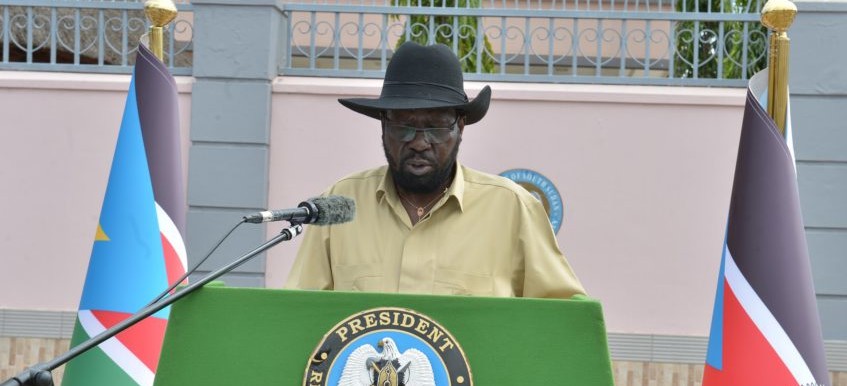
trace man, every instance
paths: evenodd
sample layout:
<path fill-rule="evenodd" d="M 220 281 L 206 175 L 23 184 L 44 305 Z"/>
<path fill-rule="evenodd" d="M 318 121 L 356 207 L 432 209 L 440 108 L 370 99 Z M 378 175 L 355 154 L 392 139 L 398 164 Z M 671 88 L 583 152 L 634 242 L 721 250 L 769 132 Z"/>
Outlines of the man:
<path fill-rule="evenodd" d="M 461 165 L 456 160 L 465 125 L 475 124 L 487 113 L 491 89 L 487 86 L 470 102 L 463 89 L 463 76 L 458 59 L 445 45 L 423 46 L 411 42 L 401 45 L 389 63 L 380 97 L 375 99 L 356 98 L 338 100 L 346 107 L 381 121 L 383 146 L 388 165 L 349 176 L 337 182 L 326 193 L 354 198 L 357 209 L 356 218 L 350 223 L 308 229 L 287 283 L 290 288 L 354 291 L 569 298 L 584 291 L 559 249 L 542 204 L 523 188 L 507 179 L 479 172 Z"/>

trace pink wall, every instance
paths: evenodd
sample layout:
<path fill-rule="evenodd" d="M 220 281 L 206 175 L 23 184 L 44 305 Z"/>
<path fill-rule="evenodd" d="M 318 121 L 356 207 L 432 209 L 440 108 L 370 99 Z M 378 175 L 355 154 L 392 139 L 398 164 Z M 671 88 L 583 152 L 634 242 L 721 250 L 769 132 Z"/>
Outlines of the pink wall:
<path fill-rule="evenodd" d="M 79 301 L 122 115 L 130 79 L 129 75 L 99 75 L 56 73 L 36 73 L 0 71 L 0 155 L 3 165 L 0 169 L 0 212 L 5 220 L 0 225 L 0 308 L 75 311 Z M 185 168 L 187 157 L 191 78 L 179 78 L 178 82 Z"/>
<path fill-rule="evenodd" d="M 559 242 L 590 294 L 603 302 L 610 331 L 707 336 L 745 90 L 729 89 L 513 84 L 492 84 L 494 98 L 488 117 L 465 130 L 460 159 L 467 165 L 496 174 L 515 167 L 538 170 L 555 183 L 566 204 Z M 129 81 L 129 76 L 7 72 L 0 71 L 0 113 L 4 118 L 0 133 L 0 211 L 6 220 L 0 226 L 0 308 L 73 311 L 77 308 Z M 284 78 L 274 83 L 269 208 L 285 208 L 315 195 L 346 174 L 384 163 L 377 122 L 349 111 L 334 101 L 340 96 L 379 94 L 379 80 Z M 297 244 L 277 246 L 268 256 L 267 286 L 282 287 Z M 178 78 L 185 162 L 187 166 L 191 78 Z M 473 96 L 483 84 L 468 84 Z"/>
<path fill-rule="evenodd" d="M 459 158 L 465 164 L 494 174 L 518 167 L 536 170 L 552 180 L 565 200 L 565 212 L 559 242 L 591 296 L 603 301 L 609 331 L 707 336 L 710 321 L 745 91 L 741 89 L 682 88 L 578 85 L 536 85 L 492 83 L 493 99 L 489 113 L 482 122 L 466 128 Z M 340 95 L 378 95 L 380 81 L 288 78 L 275 82 L 272 121 L 270 207 L 288 207 L 317 194 L 343 175 L 384 163 L 377 121 L 352 113 L 334 100 Z M 267 283 L 271 288 L 283 285 L 297 245 L 281 245 L 269 254 Z M 483 84 L 468 84 L 473 96 Z"/>

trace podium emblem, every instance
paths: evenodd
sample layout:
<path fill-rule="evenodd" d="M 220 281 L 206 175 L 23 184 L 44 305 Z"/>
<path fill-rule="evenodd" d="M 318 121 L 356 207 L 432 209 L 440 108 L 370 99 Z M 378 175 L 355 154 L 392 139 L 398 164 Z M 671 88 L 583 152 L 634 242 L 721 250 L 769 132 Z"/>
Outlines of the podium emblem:
<path fill-rule="evenodd" d="M 413 310 L 397 308 L 376 308 L 353 315 L 342 321 L 326 334 L 308 361 L 303 386 L 463 386 L 472 385 L 471 372 L 466 358 L 459 344 L 447 330 L 430 318 Z"/>

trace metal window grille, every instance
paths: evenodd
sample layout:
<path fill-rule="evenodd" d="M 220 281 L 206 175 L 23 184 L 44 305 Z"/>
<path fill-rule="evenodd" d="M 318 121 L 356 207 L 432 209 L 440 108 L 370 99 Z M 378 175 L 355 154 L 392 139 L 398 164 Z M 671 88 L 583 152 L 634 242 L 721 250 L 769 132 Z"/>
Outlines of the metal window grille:
<path fill-rule="evenodd" d="M 146 34 L 149 28 L 143 9 L 143 1 L 127 0 L 108 1 L 90 0 L 1 0 L 0 5 L 0 42 L 3 51 L 0 60 L 0 70 L 15 70 L 118 73 L 130 73 L 134 64 L 135 52 L 142 36 Z M 175 75 L 190 75 L 192 66 L 190 46 L 193 32 L 190 20 L 180 16 L 175 22 L 170 24 L 165 43 L 165 62 Z M 181 14 L 191 14 L 191 5 L 186 2 L 178 2 L 177 7 Z"/>
<path fill-rule="evenodd" d="M 760 2 L 677 0 L 490 0 L 473 5 L 468 0 L 403 0 L 377 1 L 363 0 L 355 4 L 341 1 L 285 4 L 284 8 L 290 24 L 287 37 L 290 50 L 281 74 L 312 76 L 381 77 L 398 42 L 410 40 L 426 43 L 440 42 L 449 45 L 465 63 L 466 80 L 570 83 L 722 86 L 743 87 L 754 71 L 764 66 L 767 40 L 759 21 Z"/>
<path fill-rule="evenodd" d="M 285 29 L 279 39 L 285 53 L 279 74 L 283 75 L 381 78 L 398 41 L 414 40 L 425 43 L 441 42 L 451 47 L 463 61 L 467 79 L 485 81 L 720 86 L 743 87 L 752 73 L 765 66 L 767 38 L 758 18 L 762 0 L 317 0 L 307 3 L 277 3 L 278 11 L 284 14 Z M 148 29 L 142 0 L 0 0 L 0 69 L 116 73 L 131 73 L 137 42 Z M 192 75 L 192 6 L 185 0 L 176 3 L 181 15 L 169 27 L 165 44 L 165 61 L 175 75 Z"/>

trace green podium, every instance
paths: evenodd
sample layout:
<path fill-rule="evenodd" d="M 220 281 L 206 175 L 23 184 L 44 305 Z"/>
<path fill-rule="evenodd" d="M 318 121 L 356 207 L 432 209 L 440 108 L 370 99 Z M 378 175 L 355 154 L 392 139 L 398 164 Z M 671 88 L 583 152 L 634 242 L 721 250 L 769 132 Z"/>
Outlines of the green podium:
<path fill-rule="evenodd" d="M 446 343 L 449 334 L 465 355 L 472 376 L 453 378 L 443 384 L 488 386 L 497 385 L 586 385 L 595 386 L 614 385 L 601 307 L 598 302 L 587 298 L 568 300 L 412 295 L 232 288 L 207 286 L 173 305 L 154 385 L 305 385 L 307 364 L 314 364 L 316 350 L 325 338 L 348 342 L 355 341 L 357 332 L 364 336 L 368 328 L 381 322 L 403 324 L 404 309 L 430 318 L 433 323 L 409 320 L 409 327 Z M 382 312 L 362 313 L 374 309 L 389 309 Z M 441 334 L 435 325 L 442 327 L 448 335 Z M 433 345 L 436 352 L 447 344 Z"/>

